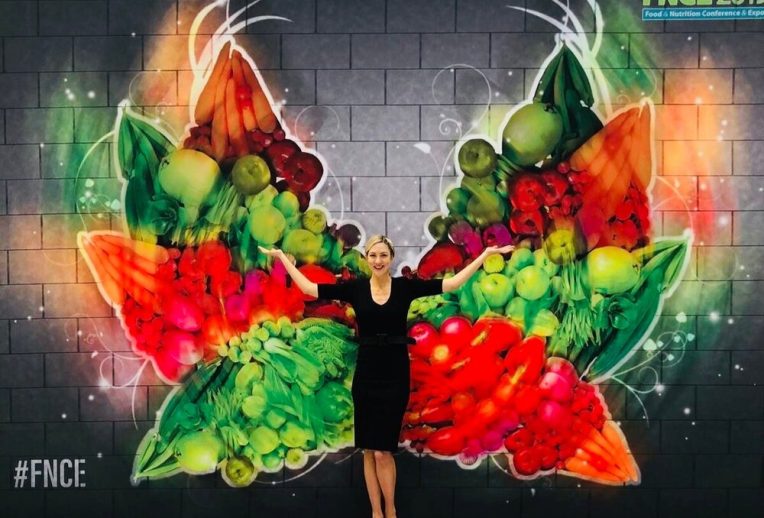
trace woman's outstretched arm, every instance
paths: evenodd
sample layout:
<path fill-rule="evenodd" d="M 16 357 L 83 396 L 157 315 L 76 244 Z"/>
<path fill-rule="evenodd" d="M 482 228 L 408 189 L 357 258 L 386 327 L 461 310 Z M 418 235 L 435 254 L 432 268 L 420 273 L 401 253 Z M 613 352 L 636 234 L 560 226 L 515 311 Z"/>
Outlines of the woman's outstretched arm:
<path fill-rule="evenodd" d="M 488 256 L 495 253 L 505 254 L 510 252 L 515 249 L 513 245 L 507 245 L 503 247 L 490 246 L 484 249 L 482 253 L 454 276 L 443 280 L 443 292 L 448 292 L 456 290 L 464 284 L 480 267 Z"/>
<path fill-rule="evenodd" d="M 281 250 L 276 248 L 270 249 L 271 250 L 258 246 L 261 252 L 269 256 L 280 260 L 285 267 L 287 272 L 298 287 L 304 294 L 314 297 L 318 297 L 318 289 L 317 284 L 308 279 L 305 275 L 300 272 L 285 253 Z"/>

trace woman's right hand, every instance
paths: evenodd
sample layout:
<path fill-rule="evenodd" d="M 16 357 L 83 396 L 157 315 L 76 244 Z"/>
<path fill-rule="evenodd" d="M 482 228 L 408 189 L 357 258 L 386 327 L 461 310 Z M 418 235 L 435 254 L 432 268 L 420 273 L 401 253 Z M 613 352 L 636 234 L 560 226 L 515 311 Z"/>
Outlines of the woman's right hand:
<path fill-rule="evenodd" d="M 278 258 L 284 255 L 283 251 L 275 247 L 270 249 L 267 249 L 262 246 L 258 245 L 258 249 L 264 254 L 270 257 Z"/>
<path fill-rule="evenodd" d="M 290 254 L 285 254 L 282 250 L 277 248 L 267 249 L 259 245 L 258 246 L 260 251 L 267 256 L 279 259 L 284 263 L 288 262 L 292 264 L 296 264 L 295 258 Z"/>

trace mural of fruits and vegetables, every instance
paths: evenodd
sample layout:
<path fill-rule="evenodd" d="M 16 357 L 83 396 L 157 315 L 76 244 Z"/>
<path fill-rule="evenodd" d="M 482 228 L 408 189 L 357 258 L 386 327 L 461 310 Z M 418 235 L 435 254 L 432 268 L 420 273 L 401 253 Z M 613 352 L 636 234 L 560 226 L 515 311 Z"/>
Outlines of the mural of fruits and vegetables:
<path fill-rule="evenodd" d="M 407 451 L 456 462 L 465 469 L 504 456 L 512 476 L 529 479 L 556 473 L 608 484 L 638 484 L 641 476 L 623 433 L 613 420 L 597 384 L 608 380 L 645 340 L 686 267 L 691 235 L 655 238 L 651 232 L 649 197 L 653 172 L 653 106 L 645 100 L 603 118 L 592 110 L 595 100 L 589 79 L 573 46 L 561 42 L 538 77 L 533 96 L 507 116 L 498 136 L 466 137 L 456 147 L 460 182 L 447 193 L 443 214 L 433 215 L 426 226 L 433 243 L 414 266 L 404 266 L 403 275 L 429 279 L 452 275 L 489 245 L 516 244 L 509 258 L 494 254 L 459 291 L 415 300 L 410 310 L 411 395 L 400 439 Z M 136 452 L 133 480 L 219 471 L 229 486 L 247 487 L 262 473 L 303 469 L 310 460 L 353 444 L 353 409 L 350 391 L 356 349 L 354 312 L 348 305 L 304 296 L 290 281 L 283 267 L 258 251 L 258 245 L 279 247 L 294 257 L 300 270 L 314 282 L 331 283 L 371 275 L 359 248 L 364 231 L 354 223 L 333 220 L 324 208 L 311 203 L 311 193 L 325 181 L 325 164 L 285 128 L 255 64 L 230 36 L 218 38 L 217 53 L 204 64 L 185 137 L 179 142 L 123 102 L 116 123 L 115 152 L 123 185 L 123 231 L 80 232 L 77 243 L 105 299 L 114 307 L 135 353 L 150 362 L 162 381 L 175 385 Z"/>

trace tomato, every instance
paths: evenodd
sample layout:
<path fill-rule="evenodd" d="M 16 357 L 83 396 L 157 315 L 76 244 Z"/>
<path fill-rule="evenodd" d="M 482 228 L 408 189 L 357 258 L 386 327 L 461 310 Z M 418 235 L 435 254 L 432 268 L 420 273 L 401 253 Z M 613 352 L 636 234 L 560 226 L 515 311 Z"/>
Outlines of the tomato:
<path fill-rule="evenodd" d="M 513 459 L 514 467 L 518 474 L 527 476 L 536 473 L 541 468 L 541 459 L 535 448 L 527 448 L 521 450 L 514 454 Z"/>
<path fill-rule="evenodd" d="M 526 428 L 520 428 L 511 434 L 505 439 L 504 444 L 508 451 L 513 453 L 529 447 L 533 444 L 534 437 L 531 431 Z"/>
<path fill-rule="evenodd" d="M 453 316 L 446 319 L 441 325 L 440 330 L 441 338 L 447 343 L 458 346 L 457 348 L 460 348 L 466 345 L 469 341 L 472 335 L 472 326 L 470 320 L 462 316 Z"/>
<path fill-rule="evenodd" d="M 438 331 L 430 324 L 426 322 L 420 322 L 412 326 L 407 335 L 416 340 L 416 344 L 412 345 L 409 350 L 413 356 L 420 358 L 428 358 L 432 352 L 433 347 L 437 344 L 439 337 Z"/>
<path fill-rule="evenodd" d="M 535 445 L 534 448 L 540 460 L 540 465 L 542 469 L 546 470 L 550 469 L 554 467 L 558 459 L 558 453 L 553 447 L 545 445 Z"/>

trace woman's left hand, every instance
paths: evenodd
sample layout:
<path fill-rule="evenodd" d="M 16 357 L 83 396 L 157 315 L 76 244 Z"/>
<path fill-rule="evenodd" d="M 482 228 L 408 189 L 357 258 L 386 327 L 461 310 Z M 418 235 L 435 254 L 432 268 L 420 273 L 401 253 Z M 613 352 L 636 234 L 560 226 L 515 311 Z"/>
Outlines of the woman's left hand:
<path fill-rule="evenodd" d="M 515 249 L 515 245 L 506 245 L 502 247 L 490 246 L 485 248 L 483 252 L 486 256 L 496 253 L 503 254 L 509 253 Z"/>

